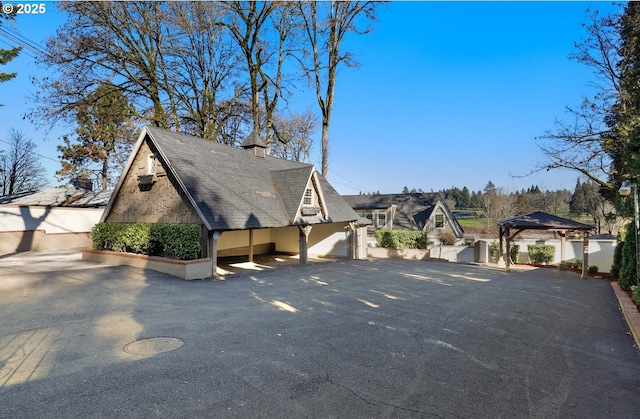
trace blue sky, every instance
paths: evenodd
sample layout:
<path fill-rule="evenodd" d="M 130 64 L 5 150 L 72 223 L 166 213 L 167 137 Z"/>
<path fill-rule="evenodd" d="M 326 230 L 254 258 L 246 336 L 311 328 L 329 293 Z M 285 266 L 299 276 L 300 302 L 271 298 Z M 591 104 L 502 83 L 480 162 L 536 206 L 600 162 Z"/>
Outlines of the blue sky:
<path fill-rule="evenodd" d="M 356 53 L 361 67 L 352 69 L 343 68 L 339 71 L 330 137 L 329 181 L 342 194 L 365 192 L 397 193 L 405 186 L 435 191 L 454 186 L 480 190 L 490 181 L 507 190 L 517 190 L 536 184 L 544 189 L 573 188 L 578 176 L 575 172 L 556 170 L 521 178 L 512 176 L 525 174 L 546 160 L 534 139 L 553 127 L 554 118 L 564 118 L 565 106 L 578 104 L 589 91 L 587 86 L 593 76 L 588 68 L 567 58 L 574 50 L 574 43 L 584 36 L 585 11 L 588 7 L 605 12 L 618 9 L 609 2 L 392 2 L 381 8 L 372 33 L 364 36 L 351 36 L 345 45 Z M 63 129 L 55 129 L 46 137 L 22 116 L 30 107 L 28 96 L 33 89 L 28 78 L 47 76 L 47 70 L 36 67 L 29 51 L 5 67 L 2 71 L 18 71 L 19 77 L 0 86 L 0 139 L 6 139 L 9 127 L 22 131 L 36 143 L 54 185 L 53 174 L 58 168 L 56 146 Z M 45 15 L 20 15 L 15 30 L 41 47 L 62 21 L 48 1 Z M 296 95 L 295 108 L 318 110 L 311 92 Z M 310 161 L 320 168 L 320 152 L 316 148 Z M 8 47 L 6 39 L 0 36 L 0 48 Z"/>

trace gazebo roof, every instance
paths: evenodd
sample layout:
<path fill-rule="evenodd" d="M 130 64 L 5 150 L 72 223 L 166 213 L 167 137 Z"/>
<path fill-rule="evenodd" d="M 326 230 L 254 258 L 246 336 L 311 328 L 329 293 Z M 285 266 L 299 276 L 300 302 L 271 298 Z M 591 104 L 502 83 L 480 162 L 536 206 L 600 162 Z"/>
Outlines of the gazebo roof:
<path fill-rule="evenodd" d="M 593 229 L 593 225 L 584 224 L 576 221 L 560 217 L 550 214 L 542 212 L 534 212 L 514 217 L 500 221 L 497 224 L 502 228 L 530 229 L 545 230 L 568 231 L 572 230 L 589 231 Z"/>

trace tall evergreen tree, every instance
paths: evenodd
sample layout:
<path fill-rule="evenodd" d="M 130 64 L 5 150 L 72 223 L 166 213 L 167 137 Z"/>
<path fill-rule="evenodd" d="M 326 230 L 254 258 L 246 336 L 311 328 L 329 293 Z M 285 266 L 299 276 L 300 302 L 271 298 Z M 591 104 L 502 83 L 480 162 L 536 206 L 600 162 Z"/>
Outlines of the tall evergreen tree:
<path fill-rule="evenodd" d="M 4 49 L 0 49 L 0 65 L 5 65 L 17 57 L 19 53 L 22 49 L 22 47 L 14 47 L 16 48 Z M 5 82 L 12 79 L 16 77 L 17 73 L 16 72 L 8 73 L 0 71 L 0 83 Z M 0 26 L 2 25 L 3 19 L 12 20 L 15 15 L 10 14 L 6 14 L 0 11 Z M 2 3 L 0 0 L 0 10 L 2 10 Z M 1 103 L 0 106 L 4 106 Z"/>
<path fill-rule="evenodd" d="M 586 200 L 583 185 L 578 177 L 574 191 L 571 198 L 570 205 L 570 213 L 576 216 L 582 215 L 586 210 Z"/>
<path fill-rule="evenodd" d="M 57 147 L 61 155 L 62 167 L 57 173 L 59 180 L 96 179 L 101 190 L 106 190 L 120 174 L 132 145 L 136 138 L 131 118 L 134 112 L 128 101 L 116 86 L 106 83 L 101 85 L 84 100 L 77 108 L 76 115 L 78 126 L 76 130 L 77 137 L 75 142 L 65 136 L 64 144 Z"/>

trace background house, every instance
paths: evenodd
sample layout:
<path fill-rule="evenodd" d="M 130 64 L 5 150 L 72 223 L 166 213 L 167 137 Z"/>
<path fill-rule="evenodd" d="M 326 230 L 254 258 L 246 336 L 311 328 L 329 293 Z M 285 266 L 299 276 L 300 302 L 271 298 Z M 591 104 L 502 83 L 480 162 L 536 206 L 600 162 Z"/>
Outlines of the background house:
<path fill-rule="evenodd" d="M 383 229 L 396 230 L 414 230 L 425 231 L 430 239 L 437 241 L 447 238 L 453 240 L 462 239 L 464 231 L 451 212 L 443 198 L 438 193 L 410 193 L 406 194 L 343 195 L 344 199 L 359 215 L 371 221 L 371 225 L 367 228 L 370 234 L 377 230 Z"/>
<path fill-rule="evenodd" d="M 37 191 L 32 191 L 0 197 L 0 253 L 9 253 L 23 251 L 35 251 L 68 248 L 85 248 L 91 246 L 90 232 L 92 228 L 99 220 L 103 213 L 112 191 L 91 191 L 86 189 L 74 187 L 60 187 Z"/>
<path fill-rule="evenodd" d="M 250 261 L 255 254 L 274 253 L 299 254 L 302 262 L 309 256 L 358 258 L 366 256 L 365 233 L 358 223 L 361 219 L 333 188 L 311 165 L 272 157 L 266 154 L 266 143 L 254 132 L 237 148 L 191 136 L 147 126 L 142 132 L 104 213 L 101 221 L 125 223 L 135 222 L 192 223 L 202 225 L 202 256 L 212 258 L 214 274 L 218 256 L 247 256 Z"/>

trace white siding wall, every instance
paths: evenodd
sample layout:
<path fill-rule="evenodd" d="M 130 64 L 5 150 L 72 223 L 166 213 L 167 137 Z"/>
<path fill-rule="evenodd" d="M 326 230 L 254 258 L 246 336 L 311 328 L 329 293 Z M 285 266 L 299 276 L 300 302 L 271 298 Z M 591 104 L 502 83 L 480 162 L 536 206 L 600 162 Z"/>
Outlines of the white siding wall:
<path fill-rule="evenodd" d="M 97 224 L 104 210 L 101 208 L 70 208 L 22 207 L 3 205 L 0 208 L 0 232 L 9 231 L 24 231 L 43 230 L 48 234 L 52 234 L 76 232 L 89 232 L 95 224 Z"/>

